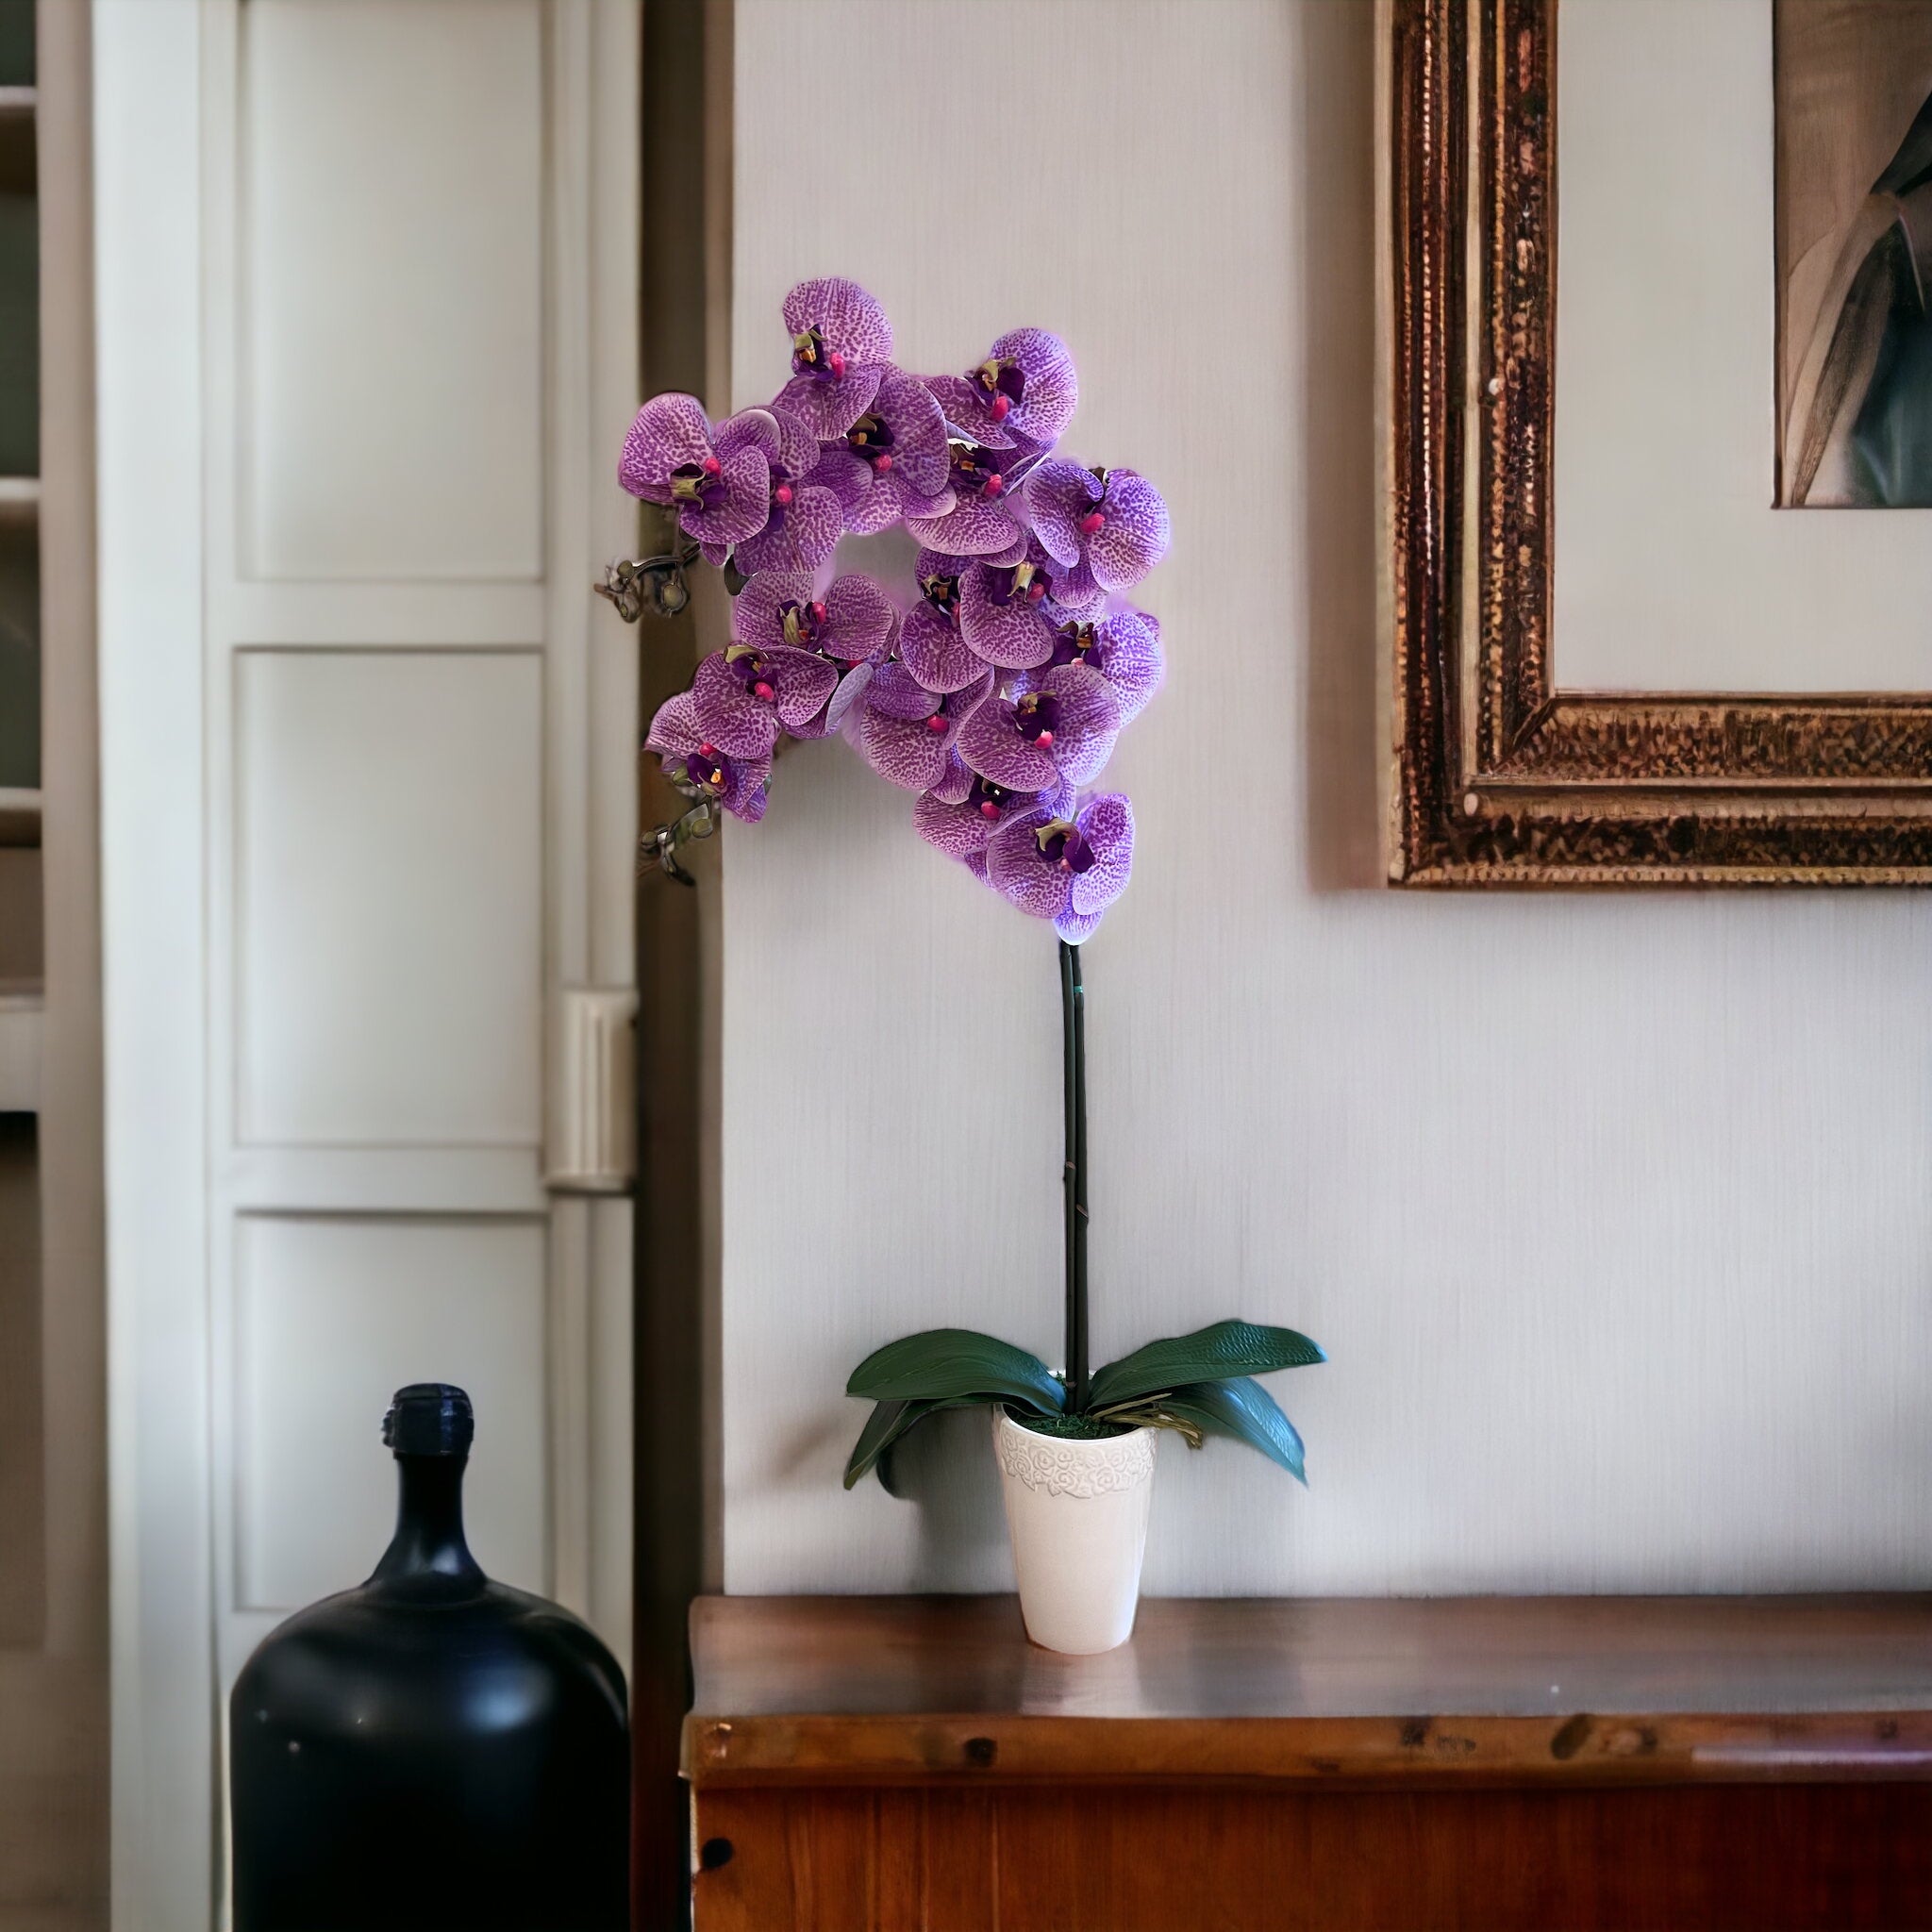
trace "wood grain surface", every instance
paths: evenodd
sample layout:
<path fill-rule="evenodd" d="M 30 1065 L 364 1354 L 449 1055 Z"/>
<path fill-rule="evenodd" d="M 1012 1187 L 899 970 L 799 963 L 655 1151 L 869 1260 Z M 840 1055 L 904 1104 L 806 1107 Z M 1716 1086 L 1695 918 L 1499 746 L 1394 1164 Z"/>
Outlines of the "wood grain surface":
<path fill-rule="evenodd" d="M 701 1599 L 692 1615 L 697 1701 L 685 1736 L 685 1768 L 696 1790 L 698 1932 L 1109 1928 L 1458 1927 L 1833 1928 L 1932 1926 L 1932 1598 L 1874 1595 L 1824 1597 L 1145 1601 L 1131 1642 L 1101 1658 L 1065 1658 L 1027 1644 L 1010 1597 Z"/>

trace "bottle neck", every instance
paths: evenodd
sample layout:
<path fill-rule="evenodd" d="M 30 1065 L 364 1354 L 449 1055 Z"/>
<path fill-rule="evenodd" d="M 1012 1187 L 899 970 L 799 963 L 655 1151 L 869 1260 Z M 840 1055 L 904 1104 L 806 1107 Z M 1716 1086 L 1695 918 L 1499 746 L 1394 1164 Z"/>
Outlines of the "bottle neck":
<path fill-rule="evenodd" d="M 373 1574 L 373 1581 L 391 1582 L 412 1577 L 440 1576 L 470 1582 L 481 1582 L 484 1574 L 467 1548 L 463 1526 L 461 1489 L 467 1459 L 464 1456 L 397 1456 L 398 1507 L 395 1535 Z"/>

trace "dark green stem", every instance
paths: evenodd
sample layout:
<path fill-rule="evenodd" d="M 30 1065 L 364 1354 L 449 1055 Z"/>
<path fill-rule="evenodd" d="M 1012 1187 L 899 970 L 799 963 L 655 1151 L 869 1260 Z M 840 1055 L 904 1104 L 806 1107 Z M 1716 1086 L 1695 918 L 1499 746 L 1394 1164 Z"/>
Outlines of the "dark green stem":
<path fill-rule="evenodd" d="M 1062 941 L 1059 946 L 1063 1034 L 1065 1252 L 1065 1329 L 1064 1368 L 1070 1413 L 1082 1414 L 1087 1407 L 1089 1374 L 1087 1240 L 1089 1218 L 1087 1194 L 1084 993 L 1078 947 Z"/>

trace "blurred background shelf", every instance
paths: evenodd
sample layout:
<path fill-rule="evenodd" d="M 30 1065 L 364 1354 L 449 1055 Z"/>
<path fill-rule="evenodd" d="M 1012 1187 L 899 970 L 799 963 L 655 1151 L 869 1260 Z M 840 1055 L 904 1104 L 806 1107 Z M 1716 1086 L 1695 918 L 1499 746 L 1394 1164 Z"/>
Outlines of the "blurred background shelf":
<path fill-rule="evenodd" d="M 42 793 L 38 787 L 0 786 L 0 847 L 35 846 L 39 844 L 42 809 Z M 0 898 L 0 917 L 5 917 L 5 900 Z"/>
<path fill-rule="evenodd" d="M 39 992 L 0 994 L 0 1113 L 38 1113 L 41 1097 L 41 1070 L 44 1003 Z"/>

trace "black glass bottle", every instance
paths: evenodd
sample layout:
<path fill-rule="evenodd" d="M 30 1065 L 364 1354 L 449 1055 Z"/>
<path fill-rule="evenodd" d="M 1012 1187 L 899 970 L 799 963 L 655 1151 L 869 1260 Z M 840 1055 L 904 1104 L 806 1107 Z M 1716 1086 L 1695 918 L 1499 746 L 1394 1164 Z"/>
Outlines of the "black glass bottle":
<path fill-rule="evenodd" d="M 417 1384 L 398 1391 L 382 1431 L 397 1460 L 400 1498 L 395 1536 L 368 1581 L 296 1613 L 262 1641 L 239 1676 L 230 1702 L 235 1932 L 619 1932 L 627 1924 L 628 1759 L 624 1682 L 613 1657 L 586 1625 L 555 1604 L 488 1580 L 469 1551 L 462 1529 L 461 1485 L 475 1424 L 468 1396 L 449 1385 Z"/>

